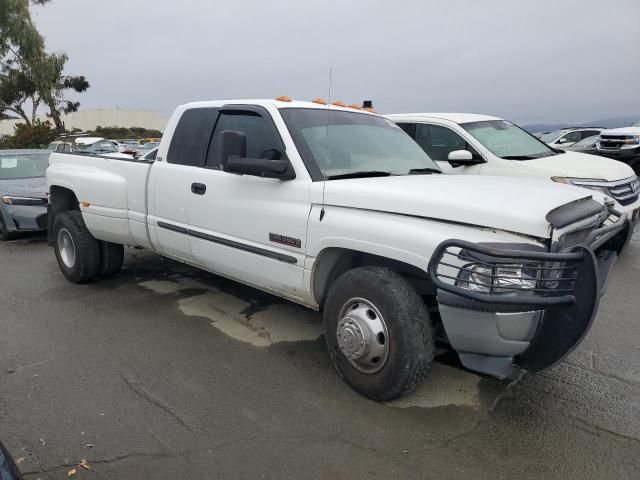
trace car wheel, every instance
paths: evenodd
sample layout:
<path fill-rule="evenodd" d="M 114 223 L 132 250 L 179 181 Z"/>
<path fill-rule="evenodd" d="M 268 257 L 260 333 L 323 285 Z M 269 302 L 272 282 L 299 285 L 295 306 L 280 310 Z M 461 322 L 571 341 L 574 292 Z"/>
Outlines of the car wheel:
<path fill-rule="evenodd" d="M 101 263 L 99 276 L 104 277 L 108 277 L 119 273 L 122 267 L 124 258 L 124 249 L 123 245 L 113 243 L 104 241 L 100 241 Z"/>
<path fill-rule="evenodd" d="M 407 280 L 388 268 L 370 266 L 353 269 L 340 276 L 330 288 L 324 310 L 325 338 L 332 363 L 342 378 L 355 390 L 373 400 L 388 401 L 410 393 L 429 374 L 434 355 L 434 337 L 430 318 L 424 302 Z"/>
<path fill-rule="evenodd" d="M 13 232 L 9 232 L 6 226 L 4 219 L 0 216 L 0 241 L 7 241 L 12 239 L 15 238 L 15 234 Z"/>
<path fill-rule="evenodd" d="M 58 214 L 55 219 L 53 228 L 54 250 L 60 268 L 65 277 L 72 283 L 85 283 L 96 277 L 100 271 L 101 264 L 100 245 L 87 229 L 83 220 L 81 212 L 77 211 L 69 211 Z"/>

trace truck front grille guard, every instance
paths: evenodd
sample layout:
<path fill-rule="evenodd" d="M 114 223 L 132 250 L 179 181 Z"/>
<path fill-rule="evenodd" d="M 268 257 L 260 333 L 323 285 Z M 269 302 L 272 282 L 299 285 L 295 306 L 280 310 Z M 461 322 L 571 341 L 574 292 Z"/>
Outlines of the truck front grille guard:
<path fill-rule="evenodd" d="M 553 253 L 538 251 L 504 249 L 490 244 L 479 244 L 461 240 L 446 240 L 437 247 L 428 266 L 428 272 L 431 280 L 438 289 L 480 302 L 492 304 L 534 306 L 564 305 L 576 303 L 575 289 L 580 287 L 579 277 L 586 255 L 593 257 L 594 253 L 624 229 L 628 228 L 627 215 L 611 210 L 609 211 L 619 218 L 613 224 L 605 221 L 600 228 L 594 229 L 577 244 L 561 252 Z M 536 282 L 534 287 L 525 287 L 515 284 L 516 277 L 500 273 L 509 267 L 528 271 L 528 280 Z M 482 286 L 490 291 L 482 292 L 471 290 L 471 285 Z M 483 273 L 473 267 L 483 266 Z M 472 272 L 475 276 L 473 281 L 470 275 L 463 276 Z"/>
<path fill-rule="evenodd" d="M 459 240 L 446 240 L 438 246 L 428 266 L 428 271 L 432 281 L 438 289 L 483 303 L 534 306 L 570 304 L 575 302 L 574 289 L 578 268 L 584 257 L 584 253 L 580 250 L 563 253 L 548 253 L 544 252 L 506 249 Z M 516 266 L 527 270 L 535 281 L 535 286 L 530 288 L 508 284 L 514 277 L 498 273 L 502 268 Z M 463 279 L 464 274 L 471 271 L 474 266 L 480 266 L 491 273 L 473 273 L 485 279 L 482 283 L 468 279 Z M 469 290 L 469 285 L 486 285 L 490 284 L 488 293 Z M 501 285 L 500 280 L 507 283 Z"/>

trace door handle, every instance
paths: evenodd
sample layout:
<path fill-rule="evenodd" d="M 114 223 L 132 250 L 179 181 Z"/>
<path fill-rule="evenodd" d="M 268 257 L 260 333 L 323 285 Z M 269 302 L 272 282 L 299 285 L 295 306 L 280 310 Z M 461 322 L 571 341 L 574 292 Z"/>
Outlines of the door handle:
<path fill-rule="evenodd" d="M 206 185 L 201 183 L 192 183 L 191 185 L 191 189 L 192 193 L 199 195 L 204 195 L 206 191 Z"/>

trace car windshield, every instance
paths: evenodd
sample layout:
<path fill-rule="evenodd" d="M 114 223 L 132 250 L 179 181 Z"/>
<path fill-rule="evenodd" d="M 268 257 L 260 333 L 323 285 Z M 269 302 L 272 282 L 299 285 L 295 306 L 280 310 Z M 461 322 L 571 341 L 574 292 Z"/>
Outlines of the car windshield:
<path fill-rule="evenodd" d="M 322 176 L 326 179 L 363 176 L 405 175 L 415 173 L 441 172 L 439 168 L 412 139 L 391 121 L 377 116 L 361 113 L 319 109 L 289 108 L 280 110 L 290 132 L 307 165 L 316 165 Z"/>
<path fill-rule="evenodd" d="M 634 127 L 640 127 L 640 121 L 637 122 L 632 125 Z"/>
<path fill-rule="evenodd" d="M 546 133 L 539 135 L 540 136 L 538 138 L 542 141 L 546 143 L 552 143 L 558 139 L 564 134 L 566 133 L 566 131 L 558 130 L 555 131 Z"/>
<path fill-rule="evenodd" d="M 148 142 L 141 147 L 141 149 L 146 150 L 150 150 L 158 146 L 159 144 L 159 142 Z"/>
<path fill-rule="evenodd" d="M 591 146 L 598 140 L 599 136 L 600 135 L 594 135 L 589 137 L 588 137 L 577 142 L 573 145 L 574 147 Z"/>
<path fill-rule="evenodd" d="M 24 178 L 31 178 L 44 177 L 48 165 L 49 153 L 19 154 L 4 154 L 0 153 L 0 180 Z"/>
<path fill-rule="evenodd" d="M 527 160 L 551 156 L 558 153 L 540 140 L 520 128 L 512 123 L 504 120 L 485 121 L 473 122 L 461 124 L 461 126 L 482 144 L 492 153 L 497 156 L 505 159 L 516 160 Z"/>
<path fill-rule="evenodd" d="M 110 142 L 106 140 L 102 140 L 104 141 L 99 141 L 92 144 L 76 144 L 75 149 L 76 151 L 86 153 L 93 153 L 100 154 L 109 153 L 113 153 L 117 152 L 117 148 Z"/>

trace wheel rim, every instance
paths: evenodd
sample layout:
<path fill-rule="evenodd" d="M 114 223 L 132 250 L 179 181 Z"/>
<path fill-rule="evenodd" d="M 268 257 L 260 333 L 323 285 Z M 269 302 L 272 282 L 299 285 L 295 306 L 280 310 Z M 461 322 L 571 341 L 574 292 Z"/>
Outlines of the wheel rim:
<path fill-rule="evenodd" d="M 72 237 L 70 233 L 65 227 L 59 230 L 57 238 L 57 242 L 61 260 L 67 268 L 71 268 L 75 265 L 76 259 L 76 254 L 75 245 Z"/>
<path fill-rule="evenodd" d="M 337 342 L 341 351 L 354 368 L 363 373 L 372 374 L 382 370 L 387 360 L 389 352 L 389 339 L 386 324 L 380 312 L 372 302 L 362 298 L 352 298 L 345 303 L 340 312 L 337 330 Z"/>

